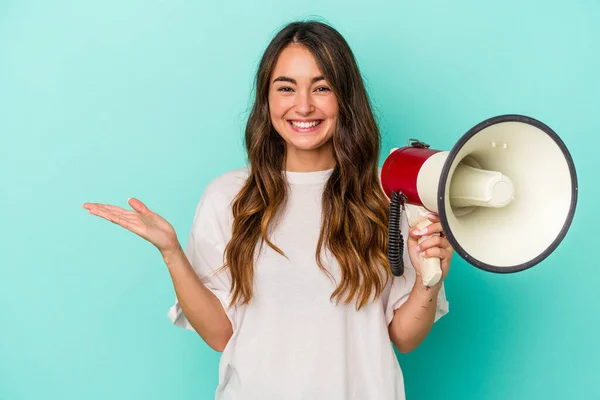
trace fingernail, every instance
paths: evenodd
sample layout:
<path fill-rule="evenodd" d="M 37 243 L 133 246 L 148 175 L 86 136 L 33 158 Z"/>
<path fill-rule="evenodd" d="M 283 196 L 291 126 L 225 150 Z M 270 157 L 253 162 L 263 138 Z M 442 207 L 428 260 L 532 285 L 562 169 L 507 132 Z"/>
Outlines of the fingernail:
<path fill-rule="evenodd" d="M 417 252 L 421 253 L 421 249 L 419 245 L 417 245 L 416 250 Z"/>

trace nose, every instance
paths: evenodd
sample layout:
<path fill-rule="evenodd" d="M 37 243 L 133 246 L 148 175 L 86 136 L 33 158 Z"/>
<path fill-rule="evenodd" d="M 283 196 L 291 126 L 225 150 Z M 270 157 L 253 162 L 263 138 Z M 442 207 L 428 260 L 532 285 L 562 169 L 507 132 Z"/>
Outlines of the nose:
<path fill-rule="evenodd" d="M 310 114 L 314 110 L 314 106 L 312 103 L 312 99 L 309 92 L 307 91 L 305 92 L 299 92 L 296 96 L 295 103 L 296 111 L 301 114 L 304 115 Z"/>

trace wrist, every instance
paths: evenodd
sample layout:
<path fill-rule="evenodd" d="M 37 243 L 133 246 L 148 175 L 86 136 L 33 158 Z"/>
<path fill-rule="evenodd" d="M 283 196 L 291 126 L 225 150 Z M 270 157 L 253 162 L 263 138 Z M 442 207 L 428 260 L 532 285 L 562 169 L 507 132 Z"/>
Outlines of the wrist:
<path fill-rule="evenodd" d="M 438 282 L 435 286 L 428 287 L 423 284 L 421 276 L 417 275 L 412 292 L 414 292 L 416 296 L 425 299 L 429 299 L 437 297 L 442 285 L 442 281 Z"/>
<path fill-rule="evenodd" d="M 167 265 L 174 260 L 180 258 L 183 254 L 184 256 L 184 252 L 181 246 L 180 246 L 178 242 L 175 246 L 176 247 L 171 247 L 167 249 L 164 249 L 160 250 L 162 256 L 164 261 Z"/>

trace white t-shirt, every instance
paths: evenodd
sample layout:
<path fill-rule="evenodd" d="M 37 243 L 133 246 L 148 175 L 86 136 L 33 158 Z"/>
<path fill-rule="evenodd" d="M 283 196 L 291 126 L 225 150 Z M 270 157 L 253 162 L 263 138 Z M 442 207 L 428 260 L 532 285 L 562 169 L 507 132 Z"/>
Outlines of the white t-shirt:
<path fill-rule="evenodd" d="M 404 254 L 405 270 L 404 277 L 395 277 L 388 284 L 382 296 L 357 312 L 354 303 L 337 305 L 329 299 L 337 285 L 318 267 L 315 257 L 321 222 L 321 197 L 324 186 L 333 169 L 314 172 L 285 172 L 290 188 L 288 202 L 284 213 L 272 234 L 272 242 L 284 252 L 289 260 L 264 244 L 255 264 L 254 294 L 250 304 L 232 309 L 227 313 L 233 327 L 233 335 L 222 353 L 219 368 L 219 385 L 216 391 L 216 400 L 404 400 L 405 396 L 403 376 L 387 330 L 395 309 L 406 301 L 415 281 L 415 273 L 405 248 Z M 215 275 L 214 271 L 223 264 L 223 251 L 231 236 L 232 223 L 231 202 L 249 174 L 249 166 L 224 173 L 209 183 L 198 204 L 185 252 L 193 267 L 207 287 L 227 306 L 230 300 L 230 277 L 228 271 Z M 193 330 L 176 300 L 167 315 L 175 325 Z M 449 310 L 443 286 L 437 300 L 436 321 Z M 331 253 L 326 252 L 322 260 L 339 283 L 339 269 Z M 404 217 L 400 226 L 406 239 L 408 227 Z"/>

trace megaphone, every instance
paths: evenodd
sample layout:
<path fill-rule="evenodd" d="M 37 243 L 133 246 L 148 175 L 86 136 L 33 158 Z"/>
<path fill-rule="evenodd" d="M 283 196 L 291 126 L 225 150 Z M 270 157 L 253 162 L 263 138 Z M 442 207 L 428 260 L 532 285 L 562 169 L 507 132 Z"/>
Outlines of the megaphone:
<path fill-rule="evenodd" d="M 536 119 L 521 115 L 500 115 L 479 123 L 462 136 L 450 151 L 434 150 L 421 141 L 410 139 L 405 147 L 392 149 L 381 170 L 381 182 L 386 195 L 391 199 L 388 256 L 393 275 L 403 275 L 403 240 L 399 227 L 402 209 L 406 212 L 409 225 L 420 229 L 431 223 L 426 217 L 429 212 L 438 213 L 446 237 L 454 249 L 465 261 L 485 271 L 507 273 L 522 271 L 539 263 L 554 251 L 565 236 L 574 216 L 578 192 L 576 172 L 572 158 L 565 144 L 551 128 Z M 421 273 L 424 286 L 431 287 L 440 281 L 441 273 L 439 257 L 421 259 Z"/>

